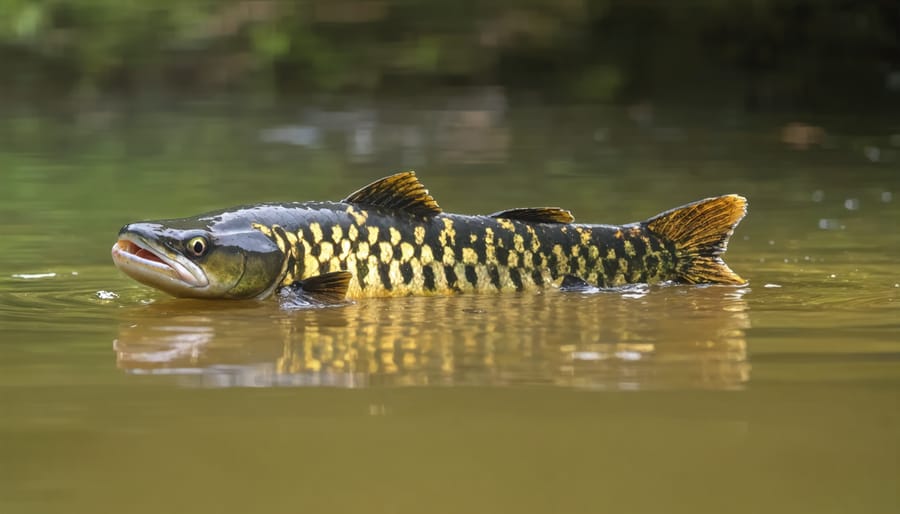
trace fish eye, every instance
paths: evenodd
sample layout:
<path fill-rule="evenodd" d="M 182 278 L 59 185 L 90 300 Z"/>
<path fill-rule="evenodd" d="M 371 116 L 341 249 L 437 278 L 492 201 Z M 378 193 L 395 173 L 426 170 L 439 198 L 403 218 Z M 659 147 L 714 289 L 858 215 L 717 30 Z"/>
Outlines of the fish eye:
<path fill-rule="evenodd" d="M 199 257 L 205 254 L 208 248 L 208 243 L 206 239 L 202 236 L 198 236 L 190 239 L 187 243 L 187 248 L 188 252 L 194 256 Z"/>

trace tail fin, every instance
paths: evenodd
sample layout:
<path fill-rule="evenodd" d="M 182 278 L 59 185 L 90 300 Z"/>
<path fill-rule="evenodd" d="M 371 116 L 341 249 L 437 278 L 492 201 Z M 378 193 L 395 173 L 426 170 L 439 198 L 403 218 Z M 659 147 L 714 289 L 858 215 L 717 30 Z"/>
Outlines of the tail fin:
<path fill-rule="evenodd" d="M 729 239 L 735 227 L 747 213 L 747 199 L 737 195 L 726 195 L 702 200 L 664 212 L 643 223 L 651 232 L 675 245 L 677 278 L 685 283 L 746 284 L 745 280 L 731 270 L 720 257 L 726 250 Z"/>

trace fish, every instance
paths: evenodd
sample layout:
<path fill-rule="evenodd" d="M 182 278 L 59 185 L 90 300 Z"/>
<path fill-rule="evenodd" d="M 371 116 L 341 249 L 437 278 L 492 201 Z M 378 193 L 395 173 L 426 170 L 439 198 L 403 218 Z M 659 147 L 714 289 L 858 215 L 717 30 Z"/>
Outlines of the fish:
<path fill-rule="evenodd" d="M 285 294 L 327 304 L 370 297 L 535 291 L 550 288 L 577 290 L 661 283 L 743 285 L 747 283 L 721 259 L 736 226 L 747 213 L 747 199 L 734 193 L 705 199 L 660 213 L 643 221 L 618 225 L 576 223 L 571 211 L 556 207 L 513 208 L 486 215 L 446 214 L 412 170 L 379 179 L 337 202 L 323 201 L 261 204 L 237 207 L 185 218 L 131 223 L 123 226 L 111 251 L 114 264 L 130 278 L 176 297 L 219 299 L 262 299 Z"/>

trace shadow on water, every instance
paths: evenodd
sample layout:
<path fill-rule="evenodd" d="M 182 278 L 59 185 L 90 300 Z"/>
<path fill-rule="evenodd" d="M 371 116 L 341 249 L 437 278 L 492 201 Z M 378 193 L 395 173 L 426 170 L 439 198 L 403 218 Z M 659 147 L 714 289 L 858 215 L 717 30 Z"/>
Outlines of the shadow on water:
<path fill-rule="evenodd" d="M 496 386 L 539 385 L 598 390 L 727 389 L 741 388 L 750 378 L 745 331 L 750 325 L 744 289 L 716 287 L 660 287 L 647 290 L 585 294 L 549 291 L 544 294 L 373 299 L 342 307 L 286 311 L 273 302 L 235 305 L 200 301 L 172 300 L 123 310 L 114 348 L 118 367 L 131 373 L 177 375 L 181 385 L 207 387 L 329 386 L 350 388 L 380 386 Z"/>

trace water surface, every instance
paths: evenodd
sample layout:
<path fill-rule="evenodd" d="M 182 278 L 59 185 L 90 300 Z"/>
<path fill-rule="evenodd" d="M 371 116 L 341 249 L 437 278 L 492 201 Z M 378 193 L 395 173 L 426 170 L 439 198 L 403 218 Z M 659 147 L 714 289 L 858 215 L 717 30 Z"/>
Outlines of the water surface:
<path fill-rule="evenodd" d="M 222 106 L 196 105 L 177 110 L 127 111 L 114 107 L 63 115 L 13 111 L 0 124 L 0 212 L 5 220 L 0 271 L 0 512 L 418 512 L 895 512 L 900 505 L 900 409 L 900 231 L 900 128 L 882 120 L 759 118 L 674 112 L 649 119 L 610 109 L 508 109 L 503 106 L 285 110 L 237 113 Z M 108 256 L 119 226 L 140 219 L 182 216 L 246 202 L 341 198 L 372 179 L 413 167 L 446 211 L 479 214 L 517 206 L 558 205 L 572 210 L 580 222 L 631 222 L 705 196 L 735 192 L 750 198 L 750 214 L 737 230 L 726 260 L 751 283 L 745 287 L 642 286 L 618 291 L 364 300 L 335 309 L 287 310 L 274 301 L 225 303 L 169 299 L 118 274 Z"/>

